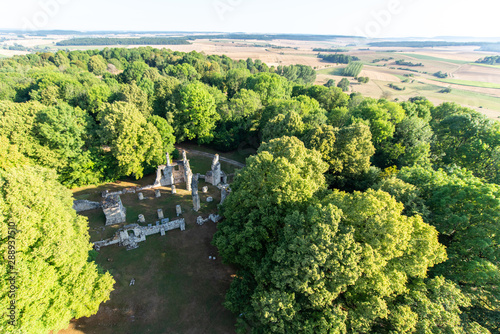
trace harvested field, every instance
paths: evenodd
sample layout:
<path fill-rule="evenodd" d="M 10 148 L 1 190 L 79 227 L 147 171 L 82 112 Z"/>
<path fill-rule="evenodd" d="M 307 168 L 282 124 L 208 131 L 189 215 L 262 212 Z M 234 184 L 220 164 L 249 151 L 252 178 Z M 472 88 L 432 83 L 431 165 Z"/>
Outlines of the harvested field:
<path fill-rule="evenodd" d="M 483 82 L 500 84 L 500 68 L 495 68 L 489 67 L 479 66 L 468 64 L 460 67 L 457 71 L 453 72 L 451 77 L 454 79 L 473 81 L 478 81 Z"/>

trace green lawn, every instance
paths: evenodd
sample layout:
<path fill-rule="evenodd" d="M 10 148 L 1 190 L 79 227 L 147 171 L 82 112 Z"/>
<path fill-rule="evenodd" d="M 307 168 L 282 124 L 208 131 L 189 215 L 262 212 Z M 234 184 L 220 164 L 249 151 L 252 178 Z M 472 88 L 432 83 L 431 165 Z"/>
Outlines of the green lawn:
<path fill-rule="evenodd" d="M 127 223 L 114 226 L 105 226 L 105 217 L 101 209 L 82 212 L 89 220 L 89 233 L 92 241 L 110 238 L 123 225 L 137 222 L 138 214 L 144 214 L 146 221 L 145 225 L 157 221 L 157 209 L 162 208 L 165 217 L 176 219 L 175 205 L 180 204 L 183 210 L 182 216 L 186 221 L 186 230 L 182 232 L 178 230 L 168 231 L 165 236 L 156 235 L 148 236 L 146 241 L 139 243 L 139 248 L 129 251 L 122 247 L 114 246 L 102 247 L 95 261 L 105 270 L 112 274 L 116 282 L 109 301 L 101 305 L 98 313 L 90 318 L 83 318 L 72 321 L 76 331 L 62 331 L 58 334 L 94 333 L 105 334 L 121 333 L 128 334 L 165 333 L 234 333 L 235 316 L 223 307 L 225 294 L 233 278 L 234 269 L 222 263 L 215 247 L 210 243 L 218 226 L 210 221 L 201 226 L 195 224 L 198 216 L 206 217 L 211 213 L 216 213 L 220 197 L 219 189 L 200 180 L 199 184 L 201 208 L 199 212 L 193 212 L 191 193 L 186 190 L 184 182 L 177 185 L 177 194 L 171 194 L 170 187 L 160 187 L 161 197 L 156 198 L 153 190 L 143 190 L 144 200 L 139 201 L 137 193 L 129 193 L 121 195 L 121 200 L 127 211 Z M 79 199 L 100 200 L 102 190 L 116 191 L 126 188 L 151 184 L 155 176 L 151 174 L 139 180 L 127 179 L 99 186 L 79 188 L 73 190 L 74 197 Z M 211 159 L 206 157 L 188 155 L 193 171 L 204 173 L 210 169 Z M 137 281 L 133 287 L 128 285 L 133 277 Z M 208 193 L 202 193 L 201 188 L 208 185 Z M 205 199 L 211 195 L 215 201 L 208 203 Z M 216 256 L 217 260 L 209 260 L 208 256 Z"/>
<path fill-rule="evenodd" d="M 246 144 L 242 145 L 241 147 L 234 151 L 226 152 L 220 152 L 208 147 L 195 144 L 195 143 L 186 142 L 176 145 L 182 148 L 196 150 L 212 154 L 218 154 L 223 157 L 245 164 L 246 158 L 251 155 L 255 154 L 258 147 L 258 143 L 248 140 Z M 222 162 L 222 169 L 226 172 L 230 173 L 230 171 L 226 171 L 224 162 Z M 204 174 L 209 168 L 199 172 Z M 191 158 L 188 153 L 188 159 L 192 159 Z"/>
<path fill-rule="evenodd" d="M 398 55 L 402 55 L 415 58 L 417 59 L 426 60 L 441 61 L 456 64 L 466 64 L 470 62 L 468 61 L 456 60 L 452 59 L 448 59 L 436 57 L 425 55 L 410 53 L 397 53 Z"/>
<path fill-rule="evenodd" d="M 317 71 L 318 74 L 323 74 L 330 75 L 341 76 L 345 67 L 347 67 L 347 65 L 344 66 L 336 67 L 335 67 L 318 70 Z"/>
<path fill-rule="evenodd" d="M 500 84 L 486 82 L 474 81 L 465 80 L 453 79 L 444 79 L 432 78 L 432 80 L 448 83 L 453 84 L 476 87 L 500 89 Z"/>

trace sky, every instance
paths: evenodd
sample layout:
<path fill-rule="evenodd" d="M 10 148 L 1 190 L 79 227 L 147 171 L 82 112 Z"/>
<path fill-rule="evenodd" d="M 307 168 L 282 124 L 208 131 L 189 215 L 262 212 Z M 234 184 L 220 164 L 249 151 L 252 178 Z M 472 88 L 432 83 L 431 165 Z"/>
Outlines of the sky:
<path fill-rule="evenodd" d="M 498 14 L 500 10 L 500 0 L 363 0 L 309 0 L 305 1 L 293 0 L 282 1 L 268 0 L 105 0 L 0 0 L 0 29 L 50 30 L 54 29 L 91 31 L 95 30 L 172 31 L 202 31 L 276 33 L 287 33 L 353 35 L 373 38 L 406 37 L 465 36 L 476 37 L 500 37 Z"/>

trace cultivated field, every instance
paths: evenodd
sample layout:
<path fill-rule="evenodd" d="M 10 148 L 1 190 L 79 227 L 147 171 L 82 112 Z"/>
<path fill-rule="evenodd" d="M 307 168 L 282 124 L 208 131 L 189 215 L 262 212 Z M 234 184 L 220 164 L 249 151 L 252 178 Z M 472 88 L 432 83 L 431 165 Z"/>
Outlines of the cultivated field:
<path fill-rule="evenodd" d="M 500 116 L 500 67 L 474 64 L 476 60 L 496 53 L 475 51 L 475 46 L 422 48 L 395 48 L 367 47 L 362 45 L 354 46 L 360 40 L 344 39 L 320 42 L 281 40 L 266 41 L 258 40 L 236 40 L 204 39 L 193 41 L 191 45 L 151 45 L 154 47 L 186 52 L 195 51 L 207 54 L 226 55 L 236 60 L 249 58 L 261 60 L 271 66 L 302 64 L 315 68 L 318 72 L 316 84 L 325 84 L 330 78 L 338 82 L 342 79 L 341 72 L 346 65 L 338 65 L 325 62 L 318 58 L 313 48 L 339 48 L 348 49 L 347 54 L 359 57 L 365 66 L 360 75 L 371 78 L 368 84 L 359 84 L 351 77 L 351 92 L 359 92 L 367 96 L 377 98 L 381 97 L 400 100 L 419 95 L 424 96 L 437 104 L 447 101 L 456 102 L 475 109 L 496 119 Z M 103 47 L 88 46 L 80 47 L 55 47 L 53 43 L 71 36 L 48 36 L 43 38 L 17 39 L 16 43 L 27 46 L 47 46 L 53 49 L 94 49 Z M 397 60 L 424 65 L 415 67 L 395 64 Z M 440 71 L 449 75 L 446 79 L 440 80 L 432 74 Z M 6 55 L 21 54 L 26 52 L 16 51 L 0 50 L 0 54 Z M 388 86 L 391 84 L 403 87 L 404 91 L 396 91 Z M 438 93 L 444 88 L 451 88 L 451 93 Z M 373 62 L 385 58 L 390 60 Z"/>

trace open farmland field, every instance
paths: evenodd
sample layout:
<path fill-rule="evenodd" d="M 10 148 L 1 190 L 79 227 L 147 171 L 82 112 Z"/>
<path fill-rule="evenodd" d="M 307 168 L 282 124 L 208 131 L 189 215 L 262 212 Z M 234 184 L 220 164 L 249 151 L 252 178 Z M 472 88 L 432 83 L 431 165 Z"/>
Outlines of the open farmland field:
<path fill-rule="evenodd" d="M 331 49 L 344 48 L 346 54 L 358 57 L 364 66 L 359 76 L 371 78 L 368 84 L 359 84 L 351 77 L 351 91 L 360 92 L 367 96 L 404 99 L 419 95 L 424 96 L 438 103 L 445 101 L 464 103 L 464 96 L 467 96 L 465 104 L 479 111 L 495 118 L 500 116 L 500 67 L 473 63 L 477 60 L 495 53 L 479 52 L 475 46 L 422 48 L 396 47 L 375 47 L 353 46 L 357 41 L 351 39 L 330 41 L 257 40 L 199 39 L 193 41 L 188 45 L 150 45 L 156 48 L 166 48 L 176 51 L 187 52 L 194 51 L 217 55 L 225 55 L 236 60 L 258 59 L 270 66 L 301 64 L 310 66 L 318 71 L 316 84 L 324 84 L 331 78 L 337 83 L 343 78 L 342 71 L 347 65 L 339 65 L 326 62 L 317 57 L 318 53 L 313 48 Z M 49 37 L 23 41 L 22 44 L 28 46 L 48 46 L 54 49 L 86 50 L 91 49 L 101 49 L 105 46 L 84 46 L 56 47 L 52 44 L 67 37 L 60 36 L 56 37 Z M 0 50 L 0 54 L 10 56 L 16 54 L 26 54 L 22 51 Z M 415 64 L 421 63 L 421 66 L 396 65 L 398 60 Z M 440 79 L 432 75 L 437 72 L 447 73 L 448 77 Z M 442 88 L 451 88 L 452 92 L 448 94 L 438 93 Z M 406 89 L 399 92 L 388 86 L 392 84 Z M 409 77 L 410 82 L 400 83 Z"/>

